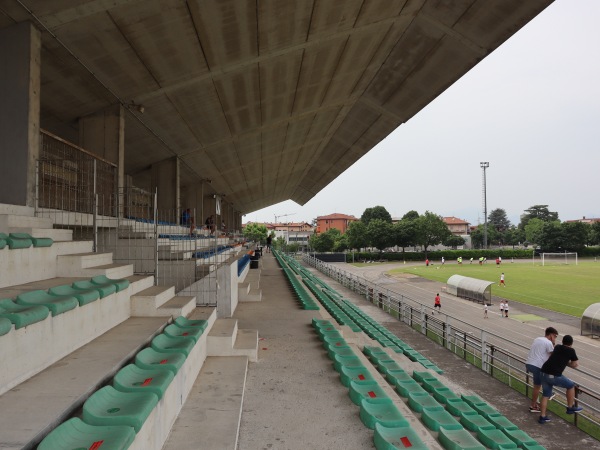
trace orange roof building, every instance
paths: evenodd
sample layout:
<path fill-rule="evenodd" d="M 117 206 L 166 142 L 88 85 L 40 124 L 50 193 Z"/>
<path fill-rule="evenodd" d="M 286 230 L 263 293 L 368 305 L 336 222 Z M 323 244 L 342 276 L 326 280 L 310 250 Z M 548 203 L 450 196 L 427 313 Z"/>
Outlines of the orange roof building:
<path fill-rule="evenodd" d="M 360 220 L 354 216 L 338 213 L 334 213 L 324 216 L 320 216 L 316 218 L 317 224 L 316 234 L 324 233 L 330 229 L 335 228 L 339 230 L 343 234 L 345 233 L 350 223 Z"/>
<path fill-rule="evenodd" d="M 470 226 L 469 228 L 470 223 L 466 221 L 453 216 L 451 217 L 443 217 L 443 220 L 452 234 L 457 236 L 466 235 L 470 233 Z"/>

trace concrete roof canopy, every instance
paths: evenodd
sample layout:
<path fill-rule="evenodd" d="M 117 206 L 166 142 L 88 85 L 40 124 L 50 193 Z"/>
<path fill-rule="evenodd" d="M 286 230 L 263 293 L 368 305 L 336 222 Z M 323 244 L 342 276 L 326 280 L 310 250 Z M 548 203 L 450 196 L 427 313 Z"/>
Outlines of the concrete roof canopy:
<path fill-rule="evenodd" d="M 289 199 L 303 205 L 400 125 L 408 120 L 550 4 L 552 0 L 476 0 L 447 2 L 434 0 L 331 0 L 269 1 L 242 0 L 6 0 L 0 6 L 0 28 L 28 20 L 42 31 L 42 82 L 41 127 L 69 140 L 77 135 L 77 119 L 120 103 L 127 108 L 125 128 L 125 170 L 128 175 L 142 172 L 152 164 L 176 156 L 182 164 L 182 184 L 192 184 L 210 178 L 214 189 L 225 196 L 243 214 Z"/>

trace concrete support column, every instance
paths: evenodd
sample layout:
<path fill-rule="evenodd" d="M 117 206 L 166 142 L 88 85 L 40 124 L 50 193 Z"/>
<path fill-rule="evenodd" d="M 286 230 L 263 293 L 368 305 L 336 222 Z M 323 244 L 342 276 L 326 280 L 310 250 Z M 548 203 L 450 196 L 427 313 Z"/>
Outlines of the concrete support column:
<path fill-rule="evenodd" d="M 120 105 L 114 105 L 114 106 L 93 114 L 80 118 L 79 123 L 79 146 L 103 159 L 116 165 L 118 169 L 117 183 L 119 187 L 125 187 L 124 155 L 125 113 L 124 108 Z"/>
<path fill-rule="evenodd" d="M 41 34 L 30 23 L 22 22 L 0 30 L 0 157 L 3 161 L 0 165 L 0 203 L 28 206 L 35 206 L 36 162 L 39 158 L 40 134 L 40 81 L 41 59 Z"/>
<path fill-rule="evenodd" d="M 158 209 L 163 212 L 169 210 L 176 211 L 180 203 L 180 171 L 179 160 L 175 157 L 152 165 L 151 174 L 151 190 L 158 189 Z"/>

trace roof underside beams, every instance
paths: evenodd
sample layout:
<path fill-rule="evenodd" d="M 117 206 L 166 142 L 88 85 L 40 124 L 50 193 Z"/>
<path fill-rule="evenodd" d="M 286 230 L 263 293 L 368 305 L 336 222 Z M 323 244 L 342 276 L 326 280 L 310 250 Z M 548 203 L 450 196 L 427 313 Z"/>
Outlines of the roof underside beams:
<path fill-rule="evenodd" d="M 145 171 L 151 164 L 177 155 L 184 165 L 184 184 L 206 179 L 241 212 L 249 212 L 288 199 L 304 204 L 401 124 L 414 115 L 547 6 L 551 0 L 464 0 L 451 2 L 435 0 L 314 0 L 286 1 L 226 0 L 22 0 L 25 8 L 17 2 L 3 1 L 0 28 L 27 19 L 43 30 L 42 73 L 42 127 L 58 132 L 70 128 L 75 134 L 78 118 L 118 103 L 145 105 L 143 115 L 131 108 L 126 121 L 126 173 Z"/>

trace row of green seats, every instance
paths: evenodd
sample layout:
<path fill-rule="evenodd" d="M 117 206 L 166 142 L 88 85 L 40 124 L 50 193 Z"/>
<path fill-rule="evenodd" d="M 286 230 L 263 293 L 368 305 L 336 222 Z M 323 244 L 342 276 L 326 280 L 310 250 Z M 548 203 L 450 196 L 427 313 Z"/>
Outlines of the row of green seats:
<path fill-rule="evenodd" d="M 329 320 L 313 319 L 312 324 L 334 364 L 334 369 L 339 373 L 341 383 L 348 388 L 351 401 L 360 408 L 359 416 L 364 425 L 368 428 L 374 430 L 374 445 L 379 450 L 390 450 L 408 447 L 414 450 L 419 450 L 428 448 L 413 429 L 394 403 L 381 387 L 334 326 Z"/>
<path fill-rule="evenodd" d="M 5 233 L 0 233 L 0 249 L 4 248 L 8 245 L 9 249 L 22 249 L 29 248 L 33 245 L 35 247 L 49 247 L 53 244 L 53 240 L 47 237 L 41 238 L 33 237 L 27 233 L 11 233 L 8 235 Z"/>
<path fill-rule="evenodd" d="M 84 403 L 80 418 L 76 417 L 70 419 L 60 425 L 44 438 L 37 450 L 90 449 L 104 448 L 124 450 L 130 447 L 139 431 L 152 411 L 160 400 L 191 351 L 207 327 L 207 320 L 190 320 L 181 316 L 165 328 L 163 332 L 152 340 L 150 346 L 137 353 L 134 363 L 124 367 L 114 376 L 112 385 L 106 386 L 93 393 Z"/>
<path fill-rule="evenodd" d="M 111 294 L 122 290 L 128 287 L 130 282 L 126 279 L 112 280 L 103 275 L 84 281 L 79 281 L 72 284 L 51 288 L 47 291 L 39 290 L 30 291 L 20 294 L 14 299 L 8 298 L 0 299 L 0 319 L 6 319 L 18 329 L 46 319 L 51 312 L 53 317 Z M 8 333 L 2 333 L 5 328 L 0 325 L 0 335 Z"/>
<path fill-rule="evenodd" d="M 314 300 L 304 288 L 293 272 L 287 267 L 283 269 L 285 274 L 293 289 L 301 305 L 302 309 L 309 310 L 318 310 L 319 306 L 315 302 Z"/>

